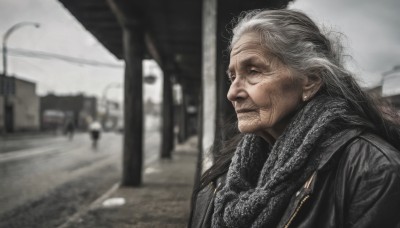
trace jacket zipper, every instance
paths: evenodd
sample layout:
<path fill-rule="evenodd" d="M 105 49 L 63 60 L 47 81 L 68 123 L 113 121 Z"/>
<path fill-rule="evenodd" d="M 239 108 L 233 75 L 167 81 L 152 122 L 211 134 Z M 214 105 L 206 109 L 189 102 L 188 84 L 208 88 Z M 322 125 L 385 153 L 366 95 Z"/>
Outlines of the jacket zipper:
<path fill-rule="evenodd" d="M 305 195 L 301 200 L 299 204 L 284 227 L 284 228 L 288 228 L 293 221 L 304 204 L 310 197 L 309 193 L 308 195 Z M 314 172 L 311 177 L 310 177 L 308 181 L 307 180 L 304 186 L 305 189 L 309 189 L 316 175 L 316 172 Z"/>
<path fill-rule="evenodd" d="M 311 196 L 307 195 L 301 200 L 301 202 L 300 203 L 293 214 L 292 215 L 284 227 L 284 228 L 288 228 L 300 210 L 303 205 L 308 199 Z"/>
<path fill-rule="evenodd" d="M 213 194 L 215 198 L 216 193 L 220 188 L 221 187 L 221 183 L 218 183 L 218 184 L 215 189 Z"/>

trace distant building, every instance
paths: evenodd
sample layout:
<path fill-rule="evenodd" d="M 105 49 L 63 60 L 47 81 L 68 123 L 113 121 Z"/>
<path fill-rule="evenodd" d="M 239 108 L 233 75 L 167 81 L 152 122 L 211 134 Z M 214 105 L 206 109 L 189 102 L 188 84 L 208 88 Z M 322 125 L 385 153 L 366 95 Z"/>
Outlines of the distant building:
<path fill-rule="evenodd" d="M 389 104 L 394 107 L 397 111 L 400 111 L 400 93 L 398 89 L 396 88 L 398 87 L 400 88 L 397 84 L 388 86 L 386 82 L 382 84 L 386 85 L 387 86 L 378 85 L 374 87 L 370 88 L 366 90 L 370 95 L 376 98 L 385 104 Z M 391 90 L 387 91 L 387 87 L 391 88 Z"/>
<path fill-rule="evenodd" d="M 59 96 L 53 94 L 49 94 L 40 98 L 40 106 L 41 126 L 42 130 L 62 130 L 66 122 L 71 120 L 74 124 L 75 128 L 81 130 L 87 130 L 89 125 L 92 120 L 97 118 L 97 99 L 94 97 L 87 97 L 82 94 L 76 95 Z"/>
<path fill-rule="evenodd" d="M 0 132 L 6 132 L 35 131 L 39 130 L 39 98 L 36 94 L 36 84 L 32 82 L 12 76 L 8 76 L 0 75 Z"/>
<path fill-rule="evenodd" d="M 396 94 L 398 95 L 394 95 L 385 97 L 385 100 L 389 102 L 397 111 L 400 111 L 400 94 Z"/>
<path fill-rule="evenodd" d="M 385 97 L 391 96 L 395 95 L 400 94 L 400 85 L 399 87 L 400 81 L 400 66 L 395 66 L 393 69 L 387 72 L 383 73 L 382 84 L 382 96 Z"/>

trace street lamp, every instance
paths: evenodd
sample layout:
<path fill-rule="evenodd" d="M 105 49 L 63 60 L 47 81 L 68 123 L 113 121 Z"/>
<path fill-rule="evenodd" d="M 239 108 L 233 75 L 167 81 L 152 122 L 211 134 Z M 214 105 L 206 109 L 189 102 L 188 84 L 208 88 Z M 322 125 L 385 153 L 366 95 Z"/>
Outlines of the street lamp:
<path fill-rule="evenodd" d="M 13 32 L 22 27 L 27 26 L 33 26 L 37 28 L 41 25 L 39 23 L 31 22 L 21 22 L 14 25 L 7 30 L 3 36 L 2 41 L 2 47 L 3 67 L 3 117 L 4 121 L 3 122 L 3 133 L 7 133 L 7 120 L 8 122 L 7 113 L 7 105 L 8 99 L 7 94 L 8 96 L 7 85 L 7 41 L 9 37 Z"/>
<path fill-rule="evenodd" d="M 122 85 L 118 83 L 111 83 L 109 84 L 103 89 L 102 102 L 107 108 L 107 93 L 110 88 L 118 88 L 122 87 Z"/>
<path fill-rule="evenodd" d="M 155 83 L 157 79 L 157 78 L 156 74 L 153 73 L 153 69 L 157 68 L 155 64 L 150 64 L 149 69 L 149 73 L 147 75 L 143 77 L 143 82 L 147 84 L 151 84 L 150 85 Z"/>
<path fill-rule="evenodd" d="M 104 100 L 106 99 L 108 90 L 113 87 L 116 88 L 120 88 L 122 85 L 119 83 L 111 83 L 107 85 L 103 90 L 103 100 Z"/>
<path fill-rule="evenodd" d="M 7 41 L 10 35 L 16 30 L 22 27 L 27 26 L 33 26 L 37 28 L 41 27 L 39 23 L 31 22 L 21 22 L 14 25 L 7 30 L 3 36 L 2 45 L 3 64 L 3 73 L 5 77 L 7 74 Z"/>

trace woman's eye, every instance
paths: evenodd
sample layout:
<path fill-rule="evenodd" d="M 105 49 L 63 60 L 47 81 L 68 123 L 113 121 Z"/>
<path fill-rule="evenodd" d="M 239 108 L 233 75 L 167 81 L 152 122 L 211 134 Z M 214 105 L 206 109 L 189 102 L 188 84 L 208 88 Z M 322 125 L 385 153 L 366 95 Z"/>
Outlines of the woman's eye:
<path fill-rule="evenodd" d="M 260 70 L 256 68 L 251 67 L 247 69 L 247 76 L 249 76 L 245 78 L 247 78 L 247 82 L 253 85 L 258 83 L 262 80 L 263 76 L 261 71 Z"/>
<path fill-rule="evenodd" d="M 257 70 L 253 69 L 249 69 L 248 73 L 249 71 L 249 74 L 257 74 L 260 72 Z"/>
<path fill-rule="evenodd" d="M 228 79 L 231 83 L 232 82 L 235 80 L 236 76 L 232 74 L 228 74 Z"/>

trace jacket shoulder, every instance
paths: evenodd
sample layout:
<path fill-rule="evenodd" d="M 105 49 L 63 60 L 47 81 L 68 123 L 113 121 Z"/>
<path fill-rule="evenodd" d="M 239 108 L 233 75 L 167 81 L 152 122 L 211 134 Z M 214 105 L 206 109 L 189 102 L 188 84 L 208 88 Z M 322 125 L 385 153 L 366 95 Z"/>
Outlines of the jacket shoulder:
<path fill-rule="evenodd" d="M 378 227 L 380 223 L 384 227 L 393 227 L 400 224 L 400 219 L 397 214 L 400 209 L 400 152 L 386 141 L 379 136 L 369 133 L 364 133 L 355 138 L 345 149 L 339 164 L 336 182 L 336 191 L 335 189 L 336 200 L 340 206 L 344 214 L 343 223 L 348 227 Z"/>
<path fill-rule="evenodd" d="M 350 162 L 353 167 L 360 165 L 363 170 L 374 170 L 392 167 L 389 169 L 394 169 L 400 177 L 400 152 L 390 144 L 386 141 L 380 137 L 374 134 L 370 133 L 364 133 L 355 138 L 346 148 L 345 155 L 345 161 Z"/>

